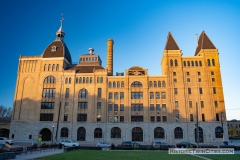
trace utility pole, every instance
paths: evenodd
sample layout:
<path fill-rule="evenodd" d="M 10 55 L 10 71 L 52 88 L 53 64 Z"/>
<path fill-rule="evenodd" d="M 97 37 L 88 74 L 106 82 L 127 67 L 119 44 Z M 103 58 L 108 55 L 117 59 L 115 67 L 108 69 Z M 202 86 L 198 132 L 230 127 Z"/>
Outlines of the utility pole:
<path fill-rule="evenodd" d="M 198 117 L 198 104 L 196 101 L 196 122 L 197 120 L 196 125 L 197 129 L 196 127 L 197 135 L 197 146 L 199 149 L 199 130 Z"/>

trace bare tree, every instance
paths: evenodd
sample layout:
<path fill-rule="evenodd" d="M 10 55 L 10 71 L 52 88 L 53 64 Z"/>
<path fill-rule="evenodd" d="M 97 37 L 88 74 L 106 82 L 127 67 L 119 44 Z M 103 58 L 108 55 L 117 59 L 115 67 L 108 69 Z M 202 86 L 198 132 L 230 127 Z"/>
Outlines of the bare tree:
<path fill-rule="evenodd" d="M 10 107 L 6 107 L 2 105 L 0 105 L 0 122 L 11 122 L 12 108 Z"/>

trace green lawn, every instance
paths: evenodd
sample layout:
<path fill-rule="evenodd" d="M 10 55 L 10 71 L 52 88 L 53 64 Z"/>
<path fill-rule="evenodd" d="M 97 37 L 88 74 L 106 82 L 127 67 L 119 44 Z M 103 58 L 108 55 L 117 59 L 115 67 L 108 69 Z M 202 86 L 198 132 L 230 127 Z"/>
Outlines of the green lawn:
<path fill-rule="evenodd" d="M 204 155 L 203 154 L 199 155 L 199 156 L 207 158 L 214 160 L 240 160 L 240 154 L 231 154 L 223 155 L 225 154 L 219 155 Z"/>
<path fill-rule="evenodd" d="M 78 160 L 76 159 L 85 160 L 149 160 L 147 159 L 154 160 L 160 160 L 158 159 L 167 160 L 189 160 L 187 159 L 194 160 L 199 160 L 200 158 L 185 154 L 173 154 L 169 155 L 167 151 L 106 151 L 86 150 L 74 150 L 76 151 L 71 151 L 60 154 L 45 157 L 41 158 L 37 158 L 40 160 Z"/>

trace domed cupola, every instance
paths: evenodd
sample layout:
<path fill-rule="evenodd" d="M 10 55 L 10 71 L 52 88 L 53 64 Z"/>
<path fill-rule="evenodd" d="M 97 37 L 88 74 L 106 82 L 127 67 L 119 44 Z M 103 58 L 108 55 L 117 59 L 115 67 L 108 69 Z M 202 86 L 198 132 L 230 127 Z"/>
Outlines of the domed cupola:
<path fill-rule="evenodd" d="M 60 27 L 56 33 L 56 40 L 51 43 L 44 51 L 42 55 L 42 58 L 51 58 L 64 57 L 68 62 L 70 65 L 72 62 L 72 61 L 70 53 L 65 43 L 64 44 L 64 39 L 65 33 L 63 29 L 63 22 L 64 20 L 62 15 L 62 19 L 60 21 Z"/>

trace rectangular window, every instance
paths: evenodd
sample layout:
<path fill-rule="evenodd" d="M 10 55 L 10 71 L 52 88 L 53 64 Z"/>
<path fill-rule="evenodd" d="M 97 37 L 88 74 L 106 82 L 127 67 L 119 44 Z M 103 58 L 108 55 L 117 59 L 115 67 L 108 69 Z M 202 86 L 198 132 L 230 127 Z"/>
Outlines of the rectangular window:
<path fill-rule="evenodd" d="M 77 121 L 80 122 L 86 122 L 87 120 L 87 114 L 78 114 L 77 117 Z"/>
<path fill-rule="evenodd" d="M 154 92 L 150 92 L 150 99 L 154 99 Z"/>
<path fill-rule="evenodd" d="M 176 108 L 180 107 L 178 105 L 178 101 L 175 101 L 175 108 Z"/>
<path fill-rule="evenodd" d="M 211 75 L 214 75 L 214 73 L 215 72 L 211 71 Z"/>
<path fill-rule="evenodd" d="M 131 92 L 131 99 L 142 99 L 143 97 L 143 93 L 141 92 Z"/>
<path fill-rule="evenodd" d="M 55 98 L 56 89 L 54 88 L 44 88 L 42 94 L 42 98 Z"/>
<path fill-rule="evenodd" d="M 131 111 L 143 111 L 143 104 L 131 104 Z"/>
<path fill-rule="evenodd" d="M 112 111 L 112 104 L 108 104 L 108 111 Z"/>
<path fill-rule="evenodd" d="M 201 78 L 198 78 L 198 82 L 201 82 Z"/>
<path fill-rule="evenodd" d="M 215 78 L 212 78 L 212 82 L 215 82 Z"/>
<path fill-rule="evenodd" d="M 69 88 L 66 88 L 65 98 L 69 98 Z"/>
<path fill-rule="evenodd" d="M 120 92 L 120 99 L 124 99 L 124 92 Z"/>
<path fill-rule="evenodd" d="M 68 102 L 65 102 L 64 108 L 66 109 L 68 106 Z"/>
<path fill-rule="evenodd" d="M 98 88 L 98 98 L 101 98 L 102 90 L 101 88 Z"/>
<path fill-rule="evenodd" d="M 188 77 L 190 74 L 189 72 L 186 73 Z"/>
<path fill-rule="evenodd" d="M 29 139 L 32 139 L 32 135 L 29 135 Z"/>
<path fill-rule="evenodd" d="M 108 122 L 112 122 L 112 116 L 109 116 L 108 118 Z"/>
<path fill-rule="evenodd" d="M 201 75 L 201 72 L 198 72 L 198 75 Z"/>
<path fill-rule="evenodd" d="M 120 116 L 120 122 L 124 122 L 124 116 Z"/>
<path fill-rule="evenodd" d="M 116 91 L 114 94 L 114 99 L 118 99 L 118 93 Z"/>
<path fill-rule="evenodd" d="M 174 94 L 178 94 L 178 89 L 176 88 L 174 88 Z"/>
<path fill-rule="evenodd" d="M 41 113 L 40 116 L 40 121 L 53 121 L 53 114 L 49 114 L 45 113 L 47 114 Z"/>
<path fill-rule="evenodd" d="M 78 109 L 87 109 L 87 102 L 78 102 Z"/>
<path fill-rule="evenodd" d="M 205 116 L 206 115 L 202 114 L 202 121 L 205 121 Z"/>
<path fill-rule="evenodd" d="M 150 118 L 151 122 L 155 122 L 155 116 L 151 116 Z"/>
<path fill-rule="evenodd" d="M 166 104 L 162 104 L 162 110 L 165 111 L 166 111 Z"/>
<path fill-rule="evenodd" d="M 143 122 L 143 116 L 131 116 L 131 122 Z"/>
<path fill-rule="evenodd" d="M 68 117 L 68 114 L 64 114 L 64 121 L 67 121 Z"/>
<path fill-rule="evenodd" d="M 201 108 L 204 108 L 204 101 L 200 101 L 201 105 Z"/>
<path fill-rule="evenodd" d="M 200 86 L 199 91 L 200 92 L 198 93 L 203 94 L 202 88 Z"/>
<path fill-rule="evenodd" d="M 156 104 L 156 111 L 160 111 L 160 104 Z"/>
<path fill-rule="evenodd" d="M 118 104 L 114 104 L 114 111 L 118 111 Z"/>
<path fill-rule="evenodd" d="M 216 113 L 216 121 L 219 121 L 219 115 L 220 114 Z"/>
<path fill-rule="evenodd" d="M 99 114 L 97 114 L 97 122 L 101 122 L 101 115 Z"/>
<path fill-rule="evenodd" d="M 190 82 L 190 78 L 187 78 L 187 82 Z"/>
<path fill-rule="evenodd" d="M 166 93 L 164 92 L 160 93 L 162 94 L 162 99 L 166 99 Z"/>
<path fill-rule="evenodd" d="M 192 108 L 192 101 L 189 101 L 189 108 Z"/>
<path fill-rule="evenodd" d="M 177 82 L 177 80 L 178 79 L 174 78 L 174 82 Z"/>
<path fill-rule="evenodd" d="M 101 102 L 97 102 L 97 109 L 101 109 Z"/>
<path fill-rule="evenodd" d="M 156 99 L 160 99 L 160 93 L 158 92 L 156 92 Z"/>
<path fill-rule="evenodd" d="M 176 118 L 176 122 L 179 122 L 179 114 L 176 114 L 175 116 Z"/>
<path fill-rule="evenodd" d="M 41 105 L 41 109 L 54 109 L 54 102 L 42 102 Z"/>
<path fill-rule="evenodd" d="M 188 94 L 191 94 L 191 88 L 188 88 Z"/>
<path fill-rule="evenodd" d="M 162 116 L 163 120 L 163 122 L 167 122 L 167 116 Z"/>
<path fill-rule="evenodd" d="M 155 109 L 154 108 L 154 104 L 150 104 L 150 111 L 154 111 Z"/>
<path fill-rule="evenodd" d="M 213 94 L 216 94 L 216 87 L 213 87 Z"/>
<path fill-rule="evenodd" d="M 120 111 L 124 111 L 124 104 L 120 104 Z"/>
<path fill-rule="evenodd" d="M 217 107 L 218 107 L 218 102 L 216 101 L 214 101 L 214 106 Z"/>
<path fill-rule="evenodd" d="M 154 83 L 154 87 L 157 87 L 157 84 L 155 80 Z"/>
<path fill-rule="evenodd" d="M 112 92 L 109 92 L 109 99 L 112 99 Z"/>
<path fill-rule="evenodd" d="M 161 116 L 157 116 L 157 122 L 161 122 Z"/>
<path fill-rule="evenodd" d="M 114 122 L 118 122 L 118 116 L 114 116 Z"/>
<path fill-rule="evenodd" d="M 193 114 L 190 114 L 190 121 L 193 121 Z"/>
<path fill-rule="evenodd" d="M 176 76 L 176 72 L 173 72 L 173 76 Z"/>

